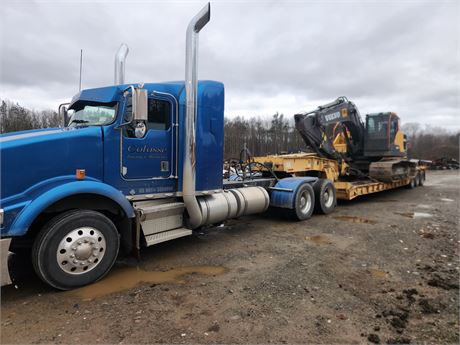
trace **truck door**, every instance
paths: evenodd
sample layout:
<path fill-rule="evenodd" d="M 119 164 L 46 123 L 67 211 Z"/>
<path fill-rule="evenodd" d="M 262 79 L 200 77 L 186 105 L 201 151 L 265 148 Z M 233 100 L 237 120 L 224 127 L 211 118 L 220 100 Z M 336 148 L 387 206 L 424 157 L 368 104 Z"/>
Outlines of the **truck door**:
<path fill-rule="evenodd" d="M 136 129 L 134 124 L 125 127 L 121 136 L 121 166 L 120 166 L 122 178 L 126 180 L 139 180 L 175 178 L 175 155 L 173 141 L 175 137 L 174 129 L 175 131 L 174 121 L 176 109 L 173 105 L 173 101 L 167 97 L 161 97 L 153 96 L 148 98 L 148 119 L 145 124 L 145 134 L 141 137 L 136 137 Z M 125 111 L 125 117 L 129 118 L 129 112 L 131 112 L 131 100 L 129 97 Z"/>

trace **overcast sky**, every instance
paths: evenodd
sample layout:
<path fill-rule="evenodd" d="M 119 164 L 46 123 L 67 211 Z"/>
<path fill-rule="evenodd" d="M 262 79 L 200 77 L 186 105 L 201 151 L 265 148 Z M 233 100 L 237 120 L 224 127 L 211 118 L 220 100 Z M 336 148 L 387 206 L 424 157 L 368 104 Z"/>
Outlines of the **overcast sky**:
<path fill-rule="evenodd" d="M 404 122 L 415 122 L 453 129 L 460 129 L 459 89 L 460 33 L 459 1 L 224 1 L 212 1 L 211 22 L 201 31 L 199 78 L 223 81 L 226 87 L 226 116 L 268 116 L 278 111 L 288 116 L 305 111 L 344 95 L 356 103 L 362 114 L 378 111 L 396 111 Z M 0 98 L 6 98 L 35 109 L 56 108 L 59 103 L 69 100 L 78 90 L 80 48 L 83 49 L 83 89 L 113 84 L 114 55 L 121 42 L 125 42 L 130 48 L 126 70 L 126 82 L 152 82 L 184 79 L 185 31 L 189 20 L 207 2 L 99 1 L 53 1 L 33 2 L 3 0 L 0 10 L 1 39 Z"/>

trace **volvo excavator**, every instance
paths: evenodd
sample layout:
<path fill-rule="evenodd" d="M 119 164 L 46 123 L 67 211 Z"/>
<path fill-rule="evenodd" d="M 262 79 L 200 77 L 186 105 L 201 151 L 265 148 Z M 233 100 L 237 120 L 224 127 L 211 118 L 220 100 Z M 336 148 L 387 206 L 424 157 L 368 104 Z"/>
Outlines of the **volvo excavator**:
<path fill-rule="evenodd" d="M 369 178 L 383 182 L 391 182 L 414 177 L 417 172 L 416 164 L 407 159 L 407 152 L 406 137 L 401 130 L 399 117 L 393 112 L 374 113 L 366 115 L 364 124 L 355 104 L 345 97 L 339 97 L 333 102 L 320 106 L 315 110 L 308 112 L 294 115 L 296 128 L 309 148 L 320 157 L 337 161 L 344 176 Z"/>

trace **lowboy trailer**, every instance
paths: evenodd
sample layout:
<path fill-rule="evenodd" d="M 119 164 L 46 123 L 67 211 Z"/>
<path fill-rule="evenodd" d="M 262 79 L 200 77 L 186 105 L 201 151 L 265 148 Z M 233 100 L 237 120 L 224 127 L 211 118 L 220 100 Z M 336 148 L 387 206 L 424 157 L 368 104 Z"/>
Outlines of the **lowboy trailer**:
<path fill-rule="evenodd" d="M 351 200 L 357 197 L 370 194 L 401 187 L 414 188 L 418 186 L 423 186 L 426 176 L 426 165 L 417 164 L 412 177 L 407 177 L 389 182 L 384 182 L 368 177 L 357 178 L 354 176 L 346 176 L 346 172 L 341 169 L 339 163 L 335 160 L 320 157 L 314 153 L 295 153 L 297 154 L 275 155 L 261 156 L 253 158 L 254 162 L 260 163 L 265 166 L 270 167 L 273 172 L 282 176 L 312 176 L 321 179 L 327 179 L 333 182 L 337 199 L 346 200 Z M 265 171 L 259 166 L 255 166 L 253 170 L 260 171 Z"/>

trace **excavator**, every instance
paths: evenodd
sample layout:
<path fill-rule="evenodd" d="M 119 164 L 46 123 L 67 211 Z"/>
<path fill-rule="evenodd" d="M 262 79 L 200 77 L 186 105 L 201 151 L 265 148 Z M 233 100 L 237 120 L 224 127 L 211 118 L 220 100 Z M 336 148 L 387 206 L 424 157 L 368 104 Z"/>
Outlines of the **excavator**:
<path fill-rule="evenodd" d="M 407 142 L 406 137 L 400 128 L 400 120 L 396 113 L 388 112 L 367 114 L 363 123 L 356 105 L 345 97 L 339 97 L 333 102 L 323 105 L 312 111 L 294 115 L 296 128 L 309 148 L 320 157 L 334 160 L 338 162 L 343 176 L 370 178 L 382 182 L 393 182 L 415 176 L 416 172 L 416 164 L 407 159 Z"/>

